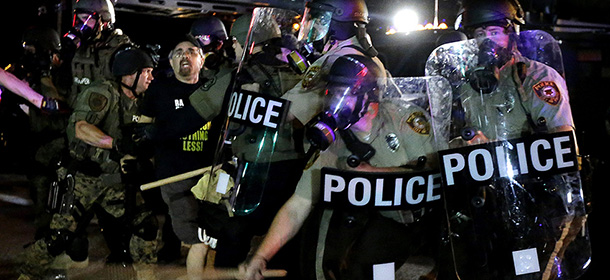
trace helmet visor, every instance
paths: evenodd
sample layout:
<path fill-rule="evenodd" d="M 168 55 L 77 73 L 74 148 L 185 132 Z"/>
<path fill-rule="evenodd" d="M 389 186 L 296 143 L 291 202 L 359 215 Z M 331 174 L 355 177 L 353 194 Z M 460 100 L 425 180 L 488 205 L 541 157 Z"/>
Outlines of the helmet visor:
<path fill-rule="evenodd" d="M 325 103 L 326 113 L 330 115 L 334 118 L 339 129 L 347 129 L 361 118 L 366 109 L 367 95 L 361 91 L 359 85 L 333 84 L 332 83 L 327 86 L 325 93 Z"/>
<path fill-rule="evenodd" d="M 72 26 L 74 31 L 80 35 L 83 39 L 87 39 L 91 37 L 95 34 L 96 30 L 97 23 L 99 18 L 97 14 L 93 13 L 94 14 L 88 13 L 76 13 L 73 18 L 73 22 Z"/>
<path fill-rule="evenodd" d="M 328 34 L 332 16 L 332 11 L 323 10 L 317 9 L 308 8 L 306 8 L 304 13 L 303 18 L 301 25 L 301 29 L 298 36 L 298 41 L 306 43 L 310 43 L 321 40 Z"/>

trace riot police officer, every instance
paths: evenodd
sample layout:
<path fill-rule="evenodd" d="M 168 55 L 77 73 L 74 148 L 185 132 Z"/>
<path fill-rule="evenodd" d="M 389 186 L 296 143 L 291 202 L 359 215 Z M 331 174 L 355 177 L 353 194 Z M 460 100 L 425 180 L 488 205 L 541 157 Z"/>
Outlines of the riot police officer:
<path fill-rule="evenodd" d="M 291 107 L 290 112 L 300 123 L 305 124 L 321 111 L 323 96 L 322 92 L 324 85 L 323 81 L 334 60 L 342 55 L 355 54 L 370 56 L 381 69 L 386 69 L 377 57 L 377 52 L 373 46 L 369 36 L 366 32 L 366 25 L 369 21 L 368 10 L 365 2 L 361 0 L 340 1 L 336 0 L 314 0 L 306 3 L 302 26 L 298 37 L 301 50 L 301 55 L 307 57 L 311 63 L 299 84 L 285 94 L 285 98 L 296 104 L 301 105 Z"/>
<path fill-rule="evenodd" d="M 203 70 L 202 75 L 207 81 L 196 91 L 192 94 L 189 98 L 196 112 L 205 119 L 209 121 L 213 119 L 220 114 L 222 105 L 226 91 L 229 89 L 233 80 L 233 72 L 236 66 L 234 58 L 229 57 L 230 52 L 224 51 L 233 48 L 226 42 L 229 37 L 223 23 L 218 18 L 212 17 L 200 19 L 194 22 L 191 27 L 189 34 L 191 38 L 195 41 L 204 52 L 205 59 L 204 64 L 205 69 Z"/>
<path fill-rule="evenodd" d="M 454 43 L 440 47 L 431 54 L 426 67 L 427 75 L 442 75 L 449 79 L 454 87 L 451 123 L 454 129 L 451 137 L 436 144 L 457 148 L 439 152 L 444 160 L 446 154 L 463 155 L 474 149 L 493 149 L 490 157 L 506 159 L 507 164 L 489 166 L 498 172 L 488 172 L 489 177 L 483 180 L 467 175 L 465 181 L 457 183 L 447 178 L 444 190 L 449 227 L 454 269 L 448 274 L 457 274 L 459 278 L 502 279 L 576 278 L 582 273 L 590 254 L 585 227 L 586 216 L 577 156 L 578 151 L 574 135 L 574 124 L 561 62 L 559 48 L 554 38 L 545 32 L 536 30 L 520 31 L 520 25 L 524 24 L 524 14 L 518 2 L 511 0 L 483 1 L 464 1 L 461 26 L 471 40 Z M 539 160 L 538 155 L 510 155 L 514 150 L 529 141 L 541 142 L 552 137 L 563 137 L 571 143 L 565 145 L 572 155 L 571 169 L 555 170 L 533 174 L 523 165 L 516 167 L 516 160 Z"/>
<path fill-rule="evenodd" d="M 229 125 L 223 128 L 223 138 L 215 159 L 215 165 L 225 163 L 227 159 L 235 158 L 238 166 L 235 171 L 249 165 L 248 170 L 235 176 L 237 184 L 233 192 L 238 193 L 237 198 L 228 199 L 232 213 L 227 213 L 227 206 L 221 201 L 203 200 L 200 218 L 200 228 L 209 236 L 217 240 L 215 265 L 222 267 L 235 267 L 247 257 L 253 236 L 262 235 L 267 231 L 272 218 L 284 202 L 293 192 L 297 181 L 301 174 L 303 153 L 302 146 L 298 139 L 293 137 L 293 128 L 291 123 L 281 123 L 274 129 L 268 130 L 263 127 L 256 127 L 246 124 L 238 124 L 231 120 L 231 106 L 237 93 L 255 94 L 258 104 L 270 104 L 266 100 L 278 100 L 300 80 L 300 75 L 290 68 L 285 57 L 291 47 L 284 43 L 283 36 L 294 36 L 292 26 L 299 16 L 297 12 L 272 8 L 256 8 L 251 16 L 245 15 L 236 20 L 233 27 L 234 34 L 250 34 L 236 38 L 247 40 L 239 43 L 247 46 L 235 75 L 235 81 L 231 92 L 224 97 L 225 111 L 222 116 L 229 115 Z M 238 182 L 247 182 L 242 185 Z"/>
<path fill-rule="evenodd" d="M 49 272 L 49 266 L 55 257 L 65 252 L 73 261 L 86 261 L 88 253 L 88 243 L 85 230 L 95 212 L 105 235 L 111 233 L 117 239 L 114 243 L 107 242 L 112 254 L 121 254 L 123 261 L 127 258 L 133 259 L 137 274 L 150 272 L 147 265 L 156 262 L 156 247 L 157 227 L 155 217 L 143 207 L 141 198 L 136 195 L 134 187 L 139 184 L 140 172 L 150 164 L 140 145 L 136 146 L 131 137 L 129 127 L 138 120 L 136 99 L 145 91 L 152 80 L 153 61 L 149 54 L 139 49 L 131 48 L 117 53 L 112 70 L 115 80 L 101 80 L 87 87 L 78 98 L 68 124 L 67 131 L 72 162 L 66 167 L 58 171 L 63 180 L 58 187 L 57 206 L 51 222 L 50 229 L 45 235 L 27 248 L 24 254 L 25 264 L 20 268 L 23 277 L 39 277 Z"/>
<path fill-rule="evenodd" d="M 59 91 L 58 82 L 58 67 L 62 64 L 59 55 L 61 47 L 59 34 L 54 29 L 46 27 L 32 27 L 25 31 L 22 39 L 23 53 L 18 64 L 9 71 L 0 69 L 0 85 L 9 91 L 4 92 L 4 104 L 12 104 L 11 100 L 21 103 L 22 99 L 13 98 L 10 92 L 29 101 L 26 112 L 29 117 L 30 133 L 22 136 L 28 141 L 30 147 L 35 147 L 28 152 L 20 151 L 21 157 L 29 159 L 27 171 L 28 178 L 32 184 L 31 194 L 35 209 L 35 225 L 38 231 L 47 226 L 50 220 L 50 216 L 45 210 L 50 185 L 55 176 L 56 165 L 65 147 L 65 128 L 70 109 L 66 106 L 64 93 Z"/>
<path fill-rule="evenodd" d="M 498 139 L 507 139 L 538 132 L 572 131 L 574 127 L 570 108 L 568 91 L 563 77 L 553 68 L 525 57 L 518 51 L 516 42 L 521 24 L 525 23 L 523 18 L 524 13 L 517 1 L 477 1 L 464 1 L 461 27 L 469 37 L 479 39 L 479 68 L 471 73 L 469 87 L 460 87 L 465 91 L 462 104 L 466 116 L 475 132 L 471 141 L 477 143 Z M 499 112 L 487 104 L 492 103 L 507 103 Z M 477 96 L 482 92 L 487 101 L 478 102 L 479 98 L 469 98 L 465 95 Z M 495 92 L 512 91 L 511 96 L 504 96 Z M 497 124 L 502 124 L 503 129 L 497 129 Z M 499 121 L 505 118 L 506 124 Z"/>
<path fill-rule="evenodd" d="M 241 267 L 245 274 L 245 279 L 261 279 L 267 263 L 284 244 L 302 228 L 306 242 L 303 249 L 310 257 L 302 260 L 304 277 L 308 279 L 372 279 L 374 264 L 394 262 L 399 266 L 413 252 L 419 242 L 405 225 L 412 217 L 409 211 L 381 211 L 328 209 L 319 209 L 321 193 L 326 193 L 326 187 L 320 185 L 323 167 L 356 172 L 362 176 L 379 172 L 401 172 L 426 169 L 426 164 L 417 164 L 424 157 L 432 159 L 434 150 L 427 113 L 422 108 L 398 99 L 382 98 L 385 88 L 379 85 L 379 78 L 384 78 L 384 73 L 371 58 L 360 55 L 346 55 L 336 59 L 329 72 L 323 105 L 324 110 L 307 127 L 307 137 L 314 148 L 322 149 L 319 156 L 304 172 L 296 191 L 277 214 L 267 235 L 251 259 Z M 312 222 L 310 228 L 305 221 L 309 218 Z"/>
<path fill-rule="evenodd" d="M 122 32 L 122 30 L 114 27 L 116 19 L 114 7 L 112 1 L 108 0 L 80 0 L 75 3 L 73 9 L 73 25 L 70 31 L 64 35 L 64 39 L 62 43 L 64 48 L 62 56 L 66 61 L 71 63 L 71 69 L 70 69 L 72 80 L 70 92 L 69 104 L 72 104 L 84 87 L 99 79 L 112 79 L 113 77 L 111 70 L 111 61 L 114 54 L 119 48 L 131 44 L 129 37 Z"/>

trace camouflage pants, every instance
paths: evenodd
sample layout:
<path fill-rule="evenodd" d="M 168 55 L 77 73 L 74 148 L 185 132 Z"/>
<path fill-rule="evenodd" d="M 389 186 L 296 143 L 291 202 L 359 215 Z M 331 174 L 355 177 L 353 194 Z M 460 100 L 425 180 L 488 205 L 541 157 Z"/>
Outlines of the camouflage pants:
<path fill-rule="evenodd" d="M 125 213 L 125 186 L 122 184 L 117 184 L 107 185 L 103 184 L 101 178 L 91 177 L 78 173 L 75 175 L 74 200 L 78 202 L 72 213 L 55 213 L 52 218 L 50 226 L 52 231 L 65 230 L 73 234 L 79 228 L 86 228 L 89 219 L 80 219 L 85 213 L 92 210 L 94 205 L 98 205 L 107 213 L 117 218 L 122 217 Z M 45 276 L 49 271 L 50 265 L 56 257 L 49 252 L 49 245 L 54 240 L 49 236 L 45 236 L 26 248 L 24 252 L 21 256 L 21 261 L 23 264 L 19 269 L 20 274 L 31 276 L 35 278 Z M 130 252 L 134 263 L 155 263 L 157 260 L 156 254 L 158 243 L 157 239 L 149 241 L 145 240 L 133 234 L 129 242 Z M 135 214 L 131 221 L 125 221 L 137 227 L 139 224 L 151 220 L 146 218 L 153 214 L 149 212 L 140 212 Z M 141 204 L 142 200 L 140 196 L 137 203 Z"/>

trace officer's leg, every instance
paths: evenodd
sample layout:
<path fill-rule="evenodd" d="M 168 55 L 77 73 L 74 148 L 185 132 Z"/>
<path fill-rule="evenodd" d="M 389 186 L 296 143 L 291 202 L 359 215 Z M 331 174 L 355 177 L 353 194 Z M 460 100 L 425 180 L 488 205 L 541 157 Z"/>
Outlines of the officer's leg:
<path fill-rule="evenodd" d="M 104 238 L 107 246 L 110 252 L 106 259 L 106 263 L 113 264 L 120 264 L 124 265 L 132 262 L 129 252 L 129 243 L 130 233 L 124 217 L 115 217 L 105 211 L 99 206 L 95 206 L 94 209 Z"/>
<path fill-rule="evenodd" d="M 172 219 L 169 213 L 168 206 L 162 197 L 161 190 L 166 188 L 168 186 L 164 186 L 163 188 L 152 189 L 142 193 L 147 205 L 150 205 L 156 215 L 160 214 L 164 216 L 164 221 L 161 234 L 161 248 L 158 253 L 158 261 L 161 263 L 170 263 L 181 258 L 181 241 L 174 232 L 172 225 Z"/>
<path fill-rule="evenodd" d="M 253 231 L 255 235 L 264 235 L 268 230 L 276 214 L 286 201 L 291 197 L 302 174 L 302 160 L 290 160 L 273 163 L 271 166 L 269 177 L 266 184 L 262 200 L 258 208 L 252 213 L 245 217 L 255 220 L 251 223 L 254 227 L 246 230 Z M 289 271 L 289 277 L 293 276 L 299 270 L 299 239 L 295 237 L 284 245 L 277 253 L 275 257 L 271 259 L 267 265 L 268 268 L 284 269 Z"/>
<path fill-rule="evenodd" d="M 52 214 L 47 211 L 47 203 L 50 186 L 53 180 L 50 174 L 43 173 L 39 173 L 34 175 L 29 179 L 32 185 L 32 199 L 34 203 L 34 223 L 36 230 L 36 239 L 41 238 L 44 231 L 48 228 L 52 218 Z"/>
<path fill-rule="evenodd" d="M 17 270 L 20 274 L 35 279 L 41 278 L 51 273 L 51 265 L 57 256 L 65 252 L 69 252 L 69 255 L 74 255 L 77 262 L 86 259 L 86 247 L 84 251 L 74 247 L 82 244 L 82 239 L 74 233 L 78 230 L 78 224 L 73 216 L 68 214 L 61 215 L 55 213 L 50 224 L 50 229 L 43 234 L 43 237 L 27 247 L 21 256 L 22 266 Z"/>
<path fill-rule="evenodd" d="M 40 140 L 44 143 L 37 150 L 34 156 L 34 160 L 29 172 L 28 178 L 32 184 L 32 199 L 34 202 L 35 217 L 34 222 L 36 229 L 36 239 L 38 239 L 44 230 L 48 229 L 52 217 L 52 213 L 47 208 L 50 187 L 53 181 L 58 180 L 57 169 L 60 158 L 65 150 L 65 141 L 63 137 L 55 134 L 43 135 Z M 45 141 L 52 138 L 55 139 L 45 143 Z M 46 139 L 44 136 L 52 137 Z"/>
<path fill-rule="evenodd" d="M 74 182 L 74 187 L 70 192 L 66 192 L 66 197 L 71 196 L 72 199 L 66 201 L 67 205 L 72 205 L 59 210 L 59 213 L 54 214 L 50 223 L 49 228 L 34 244 L 27 247 L 23 255 L 23 259 L 24 265 L 20 268 L 20 272 L 24 275 L 39 276 L 50 272 L 50 266 L 55 257 L 65 252 L 75 261 L 83 261 L 87 259 L 88 244 L 85 230 L 91 218 L 91 212 L 88 210 L 91 206 L 87 199 L 83 199 L 84 194 L 83 190 L 93 185 L 86 177 L 76 174 Z"/>
<path fill-rule="evenodd" d="M 123 186 L 119 184 L 111 186 L 105 189 L 103 194 L 98 201 L 99 204 L 94 206 L 95 213 L 98 218 L 99 224 L 102 229 L 103 236 L 110 251 L 110 253 L 106 260 L 106 263 L 126 265 L 133 262 L 130 256 L 129 249 L 129 242 L 131 235 L 130 226 L 125 216 L 125 196 Z"/>
<path fill-rule="evenodd" d="M 373 265 L 377 264 L 394 263 L 397 268 L 405 262 L 407 258 L 421 246 L 423 237 L 420 233 L 422 229 L 415 226 L 408 227 L 391 219 L 383 217 L 377 214 L 373 214 L 369 220 L 365 229 L 351 247 L 343 263 L 347 268 L 343 271 L 341 279 L 373 279 Z M 327 242 L 333 242 L 328 239 Z"/>
<path fill-rule="evenodd" d="M 155 215 L 150 211 L 146 210 L 142 205 L 136 209 L 138 210 L 130 222 L 132 223 L 132 235 L 129 243 L 130 255 L 134 262 L 133 266 L 137 274 L 137 279 L 145 279 L 147 280 L 156 279 L 155 271 L 157 259 L 158 243 L 158 238 L 157 240 L 159 229 L 158 222 Z"/>

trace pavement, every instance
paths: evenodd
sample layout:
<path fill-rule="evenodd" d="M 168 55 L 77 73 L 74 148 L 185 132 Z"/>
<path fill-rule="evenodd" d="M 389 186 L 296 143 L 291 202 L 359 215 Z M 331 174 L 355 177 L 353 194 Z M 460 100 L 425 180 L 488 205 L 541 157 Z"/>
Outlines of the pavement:
<path fill-rule="evenodd" d="M 34 241 L 34 228 L 33 223 L 34 217 L 32 203 L 29 197 L 29 183 L 24 175 L 16 174 L 4 174 L 0 173 L 0 279 L 17 279 L 19 275 L 15 272 L 19 265 L 17 257 L 23 250 L 24 246 Z M 89 240 L 89 259 L 88 264 L 69 269 L 68 274 L 70 280 L 93 279 L 105 280 L 110 279 L 136 279 L 136 274 L 130 265 L 126 267 L 106 265 L 104 261 L 109 252 L 106 246 L 99 227 L 94 221 L 88 226 Z M 597 257 L 604 252 L 596 249 L 603 247 L 602 242 L 607 239 L 599 229 L 603 226 L 601 219 L 607 217 L 605 210 L 607 206 L 600 204 L 589 217 L 589 227 L 592 240 L 593 253 L 592 264 L 583 277 L 578 279 L 605 279 L 605 277 L 600 278 L 596 271 L 601 271 L 598 267 L 604 264 Z M 159 264 L 156 268 L 155 279 L 181 279 L 185 274 L 185 259 L 187 248 L 182 249 L 182 258 L 168 264 Z"/>
<path fill-rule="evenodd" d="M 34 216 L 32 202 L 29 198 L 29 188 L 27 179 L 24 175 L 14 174 L 0 174 L 0 279 L 17 279 L 19 276 L 16 270 L 19 266 L 18 257 L 26 245 L 34 241 L 34 235 L 35 229 L 33 224 Z M 78 266 L 68 269 L 68 279 L 73 280 L 97 279 L 102 280 L 127 279 L 136 279 L 136 274 L 132 266 L 110 265 L 105 265 L 105 258 L 109 253 L 99 227 L 94 220 L 87 229 L 89 240 L 89 258 L 88 263 L 72 263 L 66 255 L 57 262 L 56 266 L 61 266 L 63 262 Z M 169 264 L 157 265 L 155 279 L 176 279 L 186 274 L 185 265 L 186 248 L 183 248 L 182 257 Z M 163 223 L 162 216 L 160 218 Z"/>

